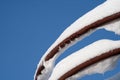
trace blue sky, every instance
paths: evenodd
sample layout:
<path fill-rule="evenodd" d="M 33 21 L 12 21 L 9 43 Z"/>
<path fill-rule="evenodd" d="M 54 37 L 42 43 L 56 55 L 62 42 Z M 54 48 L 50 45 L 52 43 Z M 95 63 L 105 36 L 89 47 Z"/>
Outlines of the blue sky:
<path fill-rule="evenodd" d="M 66 28 L 77 19 L 84 14 L 105 1 L 106 0 L 0 0 L 0 65 L 0 80 L 33 80 L 34 73 L 37 65 L 40 59 L 44 53 L 63 31 Z M 67 50 L 63 55 L 58 58 L 57 62 L 66 56 L 75 51 L 99 39 L 105 39 L 120 40 L 120 36 L 113 34 L 115 33 L 104 31 L 106 30 L 99 30 L 83 40 L 76 45 Z M 113 75 L 120 71 L 119 66 L 120 68 L 120 62 L 118 62 L 117 67 L 112 71 L 108 72 L 103 75 L 98 74 L 90 76 L 86 76 L 80 80 L 97 80 L 104 80 L 104 79 Z"/>

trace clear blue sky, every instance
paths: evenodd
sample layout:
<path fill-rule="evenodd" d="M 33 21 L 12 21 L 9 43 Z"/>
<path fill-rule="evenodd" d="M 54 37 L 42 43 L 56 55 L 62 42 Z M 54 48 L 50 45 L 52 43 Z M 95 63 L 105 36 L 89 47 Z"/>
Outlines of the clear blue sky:
<path fill-rule="evenodd" d="M 33 80 L 34 73 L 39 60 L 44 53 L 49 47 L 57 38 L 62 32 L 62 31 L 77 19 L 84 14 L 105 1 L 106 0 L 0 0 L 0 80 Z M 111 32 L 108 32 L 104 30 L 100 30 L 98 31 L 71 48 L 66 51 L 57 61 L 57 62 L 61 59 L 73 52 L 99 39 L 105 39 L 120 40 L 120 36 L 118 36 Z M 119 66 L 120 68 L 120 61 L 117 66 L 113 71 L 105 73 L 104 76 L 99 74 L 98 74 L 91 76 L 87 76 L 82 79 L 83 80 L 103 80 L 108 77 L 111 76 L 120 71 Z"/>

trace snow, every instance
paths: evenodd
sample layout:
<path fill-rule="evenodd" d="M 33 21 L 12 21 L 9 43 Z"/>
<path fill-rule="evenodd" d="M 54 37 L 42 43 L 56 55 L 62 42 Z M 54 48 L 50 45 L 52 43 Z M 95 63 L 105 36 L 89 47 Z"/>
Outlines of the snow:
<path fill-rule="evenodd" d="M 67 80 L 77 80 L 79 77 L 79 79 L 85 76 L 86 75 L 91 75 L 97 73 L 103 74 L 107 71 L 111 70 L 115 68 L 116 64 L 120 57 L 120 54 L 119 56 L 115 56 L 111 58 L 109 58 L 105 60 L 104 60 L 101 62 L 99 62 L 93 65 L 78 73 L 68 78 Z M 104 68 L 103 66 L 104 64 Z M 114 80 L 114 79 L 113 78 L 113 80 Z"/>
<path fill-rule="evenodd" d="M 91 31 L 85 34 L 80 37 L 75 39 L 75 41 L 71 41 L 71 44 L 66 44 L 64 48 L 60 49 L 62 48 L 59 48 L 59 52 L 51 59 L 48 61 L 47 62 L 43 61 L 43 65 L 45 66 L 45 70 L 42 71 L 42 75 L 40 75 L 38 76 L 38 80 L 48 80 L 49 77 L 51 72 L 52 71 L 54 67 L 54 63 L 56 59 L 60 54 L 61 56 L 61 52 L 62 54 L 66 49 L 75 44 L 79 41 L 87 36 L 93 32 L 92 29 Z M 40 64 L 40 62 L 38 65 L 39 68 Z M 42 60 L 42 59 L 41 58 L 41 60 Z M 37 67 L 37 69 L 38 69 L 38 68 Z M 36 69 L 36 71 L 37 71 L 37 70 Z"/>
<path fill-rule="evenodd" d="M 112 23 L 109 23 L 109 25 L 104 25 L 106 26 L 102 27 L 109 31 L 116 32 L 114 33 L 120 35 L 120 20 L 115 20 L 117 21 L 113 21 Z"/>
<path fill-rule="evenodd" d="M 95 30 L 92 31 L 92 30 L 89 32 L 81 36 L 80 38 L 77 39 L 74 41 L 71 42 L 71 44 L 68 45 L 67 43 L 65 48 L 59 50 L 61 52 L 57 53 L 57 55 L 54 56 L 52 59 L 46 62 L 44 62 L 44 66 L 46 67 L 46 70 L 41 73 L 44 73 L 44 75 L 41 75 L 39 77 L 41 77 L 40 79 L 37 80 L 42 80 L 43 78 L 44 80 L 48 80 L 49 77 L 53 69 L 54 66 L 54 63 L 56 59 L 61 53 L 63 53 L 65 50 L 76 43 L 85 37 L 89 35 L 94 32 Z M 120 29 L 119 23 L 120 24 L 120 20 L 117 20 L 113 22 L 103 26 L 101 28 L 105 28 L 106 30 L 115 32 L 116 34 L 119 34 L 120 31 L 119 29 Z M 46 76 L 46 75 L 49 75 L 49 76 Z M 45 76 L 45 79 L 44 79 Z M 100 28 L 99 28 L 100 29 Z"/>
<path fill-rule="evenodd" d="M 120 48 L 120 39 L 119 41 L 105 40 L 100 40 L 98 41 L 97 41 L 93 43 L 90 45 L 86 46 L 86 47 L 81 49 L 78 51 L 77 52 L 73 53 L 59 62 L 55 67 L 50 78 L 48 79 L 51 80 L 57 80 L 64 74 L 78 65 L 84 63 L 84 62 L 93 58 L 97 56 L 101 55 L 106 52 L 110 52 L 108 51 L 118 48 Z M 102 69 L 96 69 L 95 72 L 94 72 L 94 68 L 93 70 L 93 74 L 94 73 L 99 72 L 100 73 L 104 72 L 104 71 L 106 68 Z M 107 64 L 106 65 L 106 66 L 110 65 L 105 63 L 107 62 L 107 61 L 102 64 Z M 108 60 L 108 62 L 109 63 L 110 63 L 112 62 Z M 104 67 L 102 65 L 100 66 Z M 92 72 L 91 70 L 90 74 Z M 68 65 L 70 66 L 67 66 Z M 105 68 L 105 65 L 104 66 Z"/>
<path fill-rule="evenodd" d="M 115 13 L 120 12 L 120 6 L 119 8 L 120 2 L 120 0 L 109 0 L 107 1 L 102 4 L 98 6 L 94 9 L 87 13 L 83 16 L 77 20 L 66 29 L 59 37 L 51 46 L 46 52 L 41 59 L 37 67 L 37 70 L 42 63 L 43 63 L 44 67 L 45 65 L 45 70 L 42 71 L 42 75 L 39 75 L 38 78 L 41 78 L 37 80 L 45 80 L 44 77 L 44 75 L 47 76 L 46 79 L 47 80 L 47 78 L 49 78 L 51 72 L 52 72 L 54 65 L 54 63 L 57 57 L 68 48 L 76 43 L 82 39 L 89 35 L 93 32 L 98 29 L 100 29 L 100 28 L 94 29 L 96 30 L 91 30 L 91 31 L 83 35 L 78 39 L 75 39 L 77 40 L 71 42 L 71 44 L 67 45 L 62 50 L 60 47 L 58 54 L 57 54 L 50 60 L 46 62 L 45 60 L 44 62 L 44 60 L 46 56 L 52 49 L 66 38 L 77 31 L 83 28 L 84 28 L 84 26 L 88 25 L 107 16 L 111 15 Z M 120 35 L 120 20 L 117 20 L 117 21 L 110 23 L 112 24 L 107 24 L 103 26 L 100 27 L 103 28 L 104 28 L 109 31 L 111 31 L 115 32 L 115 33 Z"/>
<path fill-rule="evenodd" d="M 47 52 L 51 51 L 51 49 L 66 38 L 72 34 L 85 27 L 85 26 L 90 24 L 107 16 L 111 15 L 115 13 L 120 12 L 120 0 L 111 0 L 107 1 L 104 3 L 100 5 L 83 16 L 81 17 L 68 27 L 60 36 L 56 41 Z"/>

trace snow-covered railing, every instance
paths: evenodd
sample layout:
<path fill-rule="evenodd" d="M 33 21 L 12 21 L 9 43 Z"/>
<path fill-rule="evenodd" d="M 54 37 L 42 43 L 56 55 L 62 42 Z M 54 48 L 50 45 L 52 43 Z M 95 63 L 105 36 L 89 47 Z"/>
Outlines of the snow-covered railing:
<path fill-rule="evenodd" d="M 73 45 L 79 41 L 92 33 L 97 30 L 103 28 L 109 31 L 113 31 L 116 34 L 120 35 L 120 0 L 108 0 L 102 4 L 98 6 L 94 9 L 84 15 L 77 20 L 64 31 L 60 36 L 51 46 L 46 52 L 41 59 L 38 65 L 35 75 L 35 80 L 63 80 L 68 79 L 73 80 L 73 78 L 77 78 L 78 76 L 78 75 L 75 74 L 79 74 L 79 76 L 79 77 L 85 75 L 85 74 L 100 73 L 107 71 L 106 68 L 107 67 L 111 68 L 111 66 L 115 61 L 116 62 L 119 57 L 120 51 L 120 41 L 104 40 L 100 40 L 74 53 L 62 60 L 54 67 L 54 63 L 55 61 L 58 57 L 62 53 L 68 48 Z M 107 62 L 108 63 L 101 71 L 92 69 L 91 71 L 92 66 L 91 68 L 90 66 L 92 65 L 94 67 L 99 67 L 103 64 Z M 70 57 L 75 55 L 79 55 L 75 57 L 75 61 L 74 58 L 72 61 L 74 62 L 67 63 Z M 60 71 L 58 70 L 64 66 L 72 64 L 71 65 L 73 66 L 67 66 L 70 68 L 64 68 L 65 70 Z M 105 45 L 103 44 L 110 45 L 112 46 L 104 46 L 103 48 L 99 46 Z M 98 65 L 99 66 L 94 66 L 94 64 Z M 110 64 L 110 61 L 113 62 L 113 63 Z M 89 72 L 86 72 L 86 70 L 89 70 Z M 79 60 L 79 61 L 77 60 L 78 58 Z M 102 64 L 98 64 L 101 63 L 103 63 Z M 91 69 L 86 69 L 89 68 Z M 96 49 L 93 49 L 94 48 Z"/>
<path fill-rule="evenodd" d="M 114 67 L 110 65 L 116 64 L 115 63 L 120 56 L 117 56 L 115 55 L 119 55 L 120 53 L 120 40 L 118 41 L 104 40 L 100 40 L 98 41 L 97 41 L 85 47 L 74 53 L 73 53 L 59 62 L 55 67 L 53 70 L 53 72 L 50 78 L 48 79 L 51 80 L 64 80 L 68 78 L 68 79 L 72 80 L 76 78 L 80 77 L 86 74 L 101 73 L 103 73 L 108 70 L 112 68 L 110 67 Z M 106 59 L 110 57 L 111 57 L 110 59 Z M 95 64 L 95 65 L 93 66 L 90 65 L 94 65 L 92 64 Z M 115 58 L 112 56 L 116 56 Z M 90 66 L 92 67 L 87 67 Z M 99 61 L 103 61 L 101 62 Z M 97 62 L 99 62 L 101 63 L 99 63 Z M 104 68 L 103 66 L 104 64 Z M 110 46 L 111 45 L 113 46 Z M 98 64 L 96 64 L 95 63 L 96 63 Z M 76 74 L 78 75 L 75 75 Z"/>

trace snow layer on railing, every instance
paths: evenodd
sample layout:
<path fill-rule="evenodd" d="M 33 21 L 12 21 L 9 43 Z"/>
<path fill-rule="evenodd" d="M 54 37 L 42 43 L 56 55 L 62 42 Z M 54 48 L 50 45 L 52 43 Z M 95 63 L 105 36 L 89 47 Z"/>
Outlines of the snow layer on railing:
<path fill-rule="evenodd" d="M 47 50 L 46 54 L 50 52 L 54 47 L 66 38 L 72 34 L 88 25 L 95 22 L 96 21 L 101 19 L 107 16 L 109 16 L 115 13 L 120 12 L 120 0 L 111 0 L 107 1 L 102 4 L 98 6 L 94 9 L 87 13 L 85 15 L 81 17 L 68 27 L 60 36 L 51 47 Z"/>
<path fill-rule="evenodd" d="M 70 45 L 66 45 L 66 47 L 62 50 L 55 56 L 50 60 L 46 63 L 45 61 L 44 63 L 44 59 L 49 52 L 57 45 L 63 40 L 75 32 L 92 23 L 105 17 L 111 15 L 120 11 L 120 6 L 119 8 L 120 4 L 120 0 L 111 0 L 107 1 L 104 3 L 100 5 L 83 16 L 76 21 L 65 30 L 60 36 L 52 45 L 46 52 L 41 59 L 41 60 L 38 65 L 38 68 L 42 62 L 45 67 L 45 70 L 41 72 L 44 73 L 46 74 L 44 74 L 43 75 L 44 78 L 44 75 L 50 75 L 50 74 L 52 70 L 54 65 L 54 61 L 57 56 L 63 52 L 61 51 L 63 51 L 68 48 L 68 47 L 72 45 L 72 44 Z M 112 27 L 107 26 L 109 27 L 105 28 L 107 30 L 112 31 L 118 34 L 120 34 L 120 26 L 118 26 L 119 24 L 117 21 L 116 26 L 112 25 L 115 27 L 110 26 Z M 78 39 L 80 40 L 86 36 L 90 34 L 92 32 L 94 31 L 92 31 L 90 32 L 85 34 L 80 37 L 81 39 Z M 76 42 L 71 42 L 74 44 Z M 78 40 L 76 40 L 77 43 Z M 48 65 L 50 66 L 47 66 Z"/>
<path fill-rule="evenodd" d="M 117 63 L 120 58 L 120 55 L 118 55 L 113 57 L 112 57 L 104 60 L 93 65 L 78 73 L 66 79 L 67 80 L 77 80 L 79 77 L 79 79 L 85 76 L 86 75 L 90 75 L 98 73 L 103 74 L 107 71 L 112 70 L 115 68 Z"/>
<path fill-rule="evenodd" d="M 116 20 L 110 23 L 108 24 L 110 25 L 104 25 L 104 27 L 102 27 L 106 29 L 106 30 L 114 32 L 116 34 L 120 35 L 120 19 L 118 20 Z"/>
<path fill-rule="evenodd" d="M 53 66 L 55 58 L 59 55 L 54 56 L 51 60 L 50 60 L 44 63 L 44 65 L 46 68 L 46 70 L 41 73 L 46 73 L 48 74 L 40 75 L 39 77 L 40 79 L 37 80 L 42 80 L 43 76 L 44 77 L 46 77 L 46 80 L 50 77 L 49 76 L 47 77 L 47 75 L 50 75 L 53 69 L 54 65 Z M 120 32 L 120 20 L 116 20 L 106 25 L 103 25 L 105 26 L 98 28 L 100 29 L 101 28 L 105 28 L 106 30 L 116 32 L 114 33 L 119 34 Z M 65 52 L 63 51 L 67 49 L 66 48 L 74 44 L 80 40 L 81 39 L 85 37 L 86 36 L 90 35 L 93 31 L 92 30 L 88 33 L 87 33 L 79 38 L 80 39 L 76 39 L 76 41 L 72 42 L 71 41 L 71 45 L 65 45 L 67 46 L 63 49 L 60 49 L 60 52 L 56 54 L 59 54 L 63 52 Z M 46 76 L 44 76 L 44 75 L 45 75 Z M 40 78 L 40 77 L 41 77 L 42 78 Z"/>
<path fill-rule="evenodd" d="M 97 41 L 93 43 L 92 44 L 87 46 L 84 48 L 83 48 L 76 52 L 68 56 L 59 62 L 55 67 L 51 76 L 49 80 L 57 80 L 64 74 L 78 65 L 84 63 L 84 62 L 93 58 L 97 56 L 102 55 L 102 54 L 110 51 L 111 50 L 118 48 L 120 48 L 120 39 L 119 41 L 105 40 L 100 40 L 98 41 Z M 97 72 L 101 73 L 102 72 L 100 71 L 105 72 L 101 70 L 103 69 L 96 69 L 99 70 L 94 72 L 93 73 Z M 106 66 L 108 65 L 110 64 L 106 64 Z M 102 64 L 101 66 L 103 67 Z M 91 71 L 92 73 L 92 69 Z M 94 71 L 94 68 L 93 70 Z"/>

